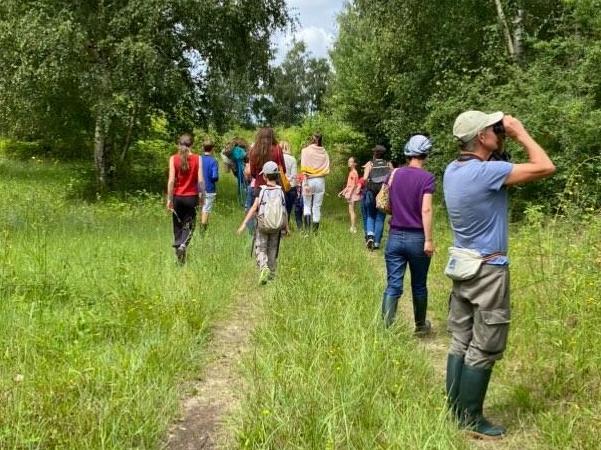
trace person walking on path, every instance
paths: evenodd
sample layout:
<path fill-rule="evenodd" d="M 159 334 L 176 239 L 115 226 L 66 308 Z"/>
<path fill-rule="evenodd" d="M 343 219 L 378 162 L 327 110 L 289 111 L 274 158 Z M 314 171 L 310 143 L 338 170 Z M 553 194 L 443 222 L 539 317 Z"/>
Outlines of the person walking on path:
<path fill-rule="evenodd" d="M 232 174 L 237 178 L 237 191 L 238 201 L 241 206 L 245 206 L 248 187 L 248 181 L 245 172 L 245 166 L 248 162 L 248 143 L 242 138 L 236 137 L 229 142 L 221 155 L 222 160 L 225 164 L 226 172 L 231 170 Z"/>
<path fill-rule="evenodd" d="M 289 191 L 285 193 L 286 203 L 286 208 L 288 220 L 289 220 L 292 212 L 292 210 L 295 205 L 297 197 L 297 163 L 295 158 L 291 153 L 291 145 L 286 141 L 280 141 L 280 147 L 282 148 L 286 170 L 286 176 L 291 187 Z"/>
<path fill-rule="evenodd" d="M 202 203 L 204 188 L 204 183 L 202 159 L 191 152 L 194 140 L 192 135 L 187 133 L 180 136 L 178 140 L 178 152 L 169 158 L 169 173 L 167 189 L 167 208 L 172 214 L 174 242 L 175 253 L 179 264 L 184 264 L 186 260 L 186 253 L 194 231 L 197 207 Z"/>
<path fill-rule="evenodd" d="M 372 149 L 373 159 L 366 164 L 363 177 L 365 184 L 365 190 L 363 200 L 362 211 L 364 214 L 364 219 L 366 247 L 370 250 L 376 250 L 380 248 L 382 239 L 386 214 L 380 211 L 376 207 L 376 197 L 380 190 L 383 183 L 387 180 L 392 168 L 391 163 L 384 158 L 387 149 L 381 145 L 377 145 Z"/>
<path fill-rule="evenodd" d="M 243 233 L 247 224 L 253 217 L 257 216 L 257 225 L 255 233 L 255 256 L 260 272 L 259 282 L 262 286 L 275 277 L 281 234 L 282 230 L 288 231 L 284 194 L 282 188 L 275 183 L 279 178 L 279 169 L 277 164 L 271 160 L 264 164 L 263 169 L 260 173 L 267 182 L 261 187 L 258 195 L 237 231 L 238 235 Z"/>
<path fill-rule="evenodd" d="M 205 190 L 204 203 L 202 207 L 201 220 L 201 231 L 206 232 L 208 225 L 208 219 L 213 208 L 216 196 L 216 184 L 219 179 L 219 169 L 217 161 L 213 156 L 214 145 L 212 141 L 208 140 L 203 143 L 202 167 L 203 169 L 203 175 L 205 183 Z"/>
<path fill-rule="evenodd" d="M 348 203 L 348 209 L 350 221 L 350 233 L 356 233 L 356 219 L 355 204 L 361 200 L 361 186 L 359 182 L 359 176 L 357 170 L 357 163 L 355 157 L 350 157 L 348 161 L 349 173 L 346 186 L 339 194 L 339 196 L 345 198 Z"/>
<path fill-rule="evenodd" d="M 444 195 L 454 239 L 445 273 L 454 280 L 449 303 L 448 328 L 452 336 L 447 360 L 446 390 L 448 402 L 460 425 L 478 438 L 493 439 L 504 437 L 506 429 L 491 423 L 483 416 L 483 407 L 494 363 L 502 357 L 506 346 L 510 320 L 510 306 L 508 256 L 508 186 L 534 181 L 552 175 L 555 171 L 555 166 L 541 146 L 531 137 L 519 120 L 501 112 L 489 114 L 478 111 L 468 111 L 459 115 L 454 123 L 453 134 L 458 139 L 461 152 L 457 160 L 450 163 L 445 170 L 443 182 Z M 517 142 L 527 153 L 528 163 L 513 164 L 504 158 L 503 147 L 505 135 Z"/>
<path fill-rule="evenodd" d="M 272 161 L 286 173 L 286 169 L 284 157 L 281 146 L 279 145 L 274 132 L 273 128 L 261 128 L 257 133 L 255 141 L 249 152 L 249 166 L 252 179 L 255 180 L 254 185 L 254 199 L 262 186 L 266 184 L 266 180 L 262 173 L 263 165 L 268 161 Z"/>
<path fill-rule="evenodd" d="M 314 232 L 318 231 L 321 218 L 321 208 L 325 194 L 325 177 L 329 174 L 330 168 L 330 162 L 328 154 L 322 145 L 322 136 L 318 133 L 314 133 L 311 138 L 311 144 L 301 150 L 301 172 L 305 175 L 305 180 L 303 185 L 304 221 L 304 226 L 306 231 L 312 229 Z"/>
<path fill-rule="evenodd" d="M 433 212 L 432 199 L 435 188 L 435 176 L 423 169 L 426 159 L 432 147 L 431 141 L 426 136 L 418 134 L 411 137 L 404 147 L 404 152 L 407 162 L 407 166 L 393 170 L 388 181 L 390 202 L 392 213 L 390 228 L 385 254 L 387 273 L 387 286 L 383 296 L 382 307 L 382 316 L 387 327 L 392 324 L 397 308 L 398 301 L 403 292 L 403 281 L 407 264 L 410 268 L 413 306 L 415 325 L 415 333 L 420 336 L 428 334 L 431 329 L 431 324 L 426 318 L 428 301 L 427 278 L 431 258 L 434 251 L 432 232 L 432 222 Z"/>

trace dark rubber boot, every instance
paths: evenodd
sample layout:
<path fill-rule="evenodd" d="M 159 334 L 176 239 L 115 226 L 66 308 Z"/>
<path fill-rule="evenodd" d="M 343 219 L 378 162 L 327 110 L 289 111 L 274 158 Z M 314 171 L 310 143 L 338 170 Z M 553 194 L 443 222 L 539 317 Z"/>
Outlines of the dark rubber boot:
<path fill-rule="evenodd" d="M 387 328 L 391 326 L 394 320 L 396 313 L 398 302 L 399 297 L 394 297 L 384 294 L 382 304 L 382 316 L 384 323 Z"/>
<path fill-rule="evenodd" d="M 452 354 L 448 354 L 447 360 L 446 379 L 446 388 L 447 404 L 456 419 L 459 419 L 457 404 L 462 373 L 464 365 L 464 357 Z"/>
<path fill-rule="evenodd" d="M 303 227 L 306 232 L 307 232 L 310 230 L 311 224 L 311 216 L 309 215 L 305 215 L 303 218 Z"/>
<path fill-rule="evenodd" d="M 483 406 L 492 372 L 492 369 L 482 369 L 464 365 L 462 370 L 458 400 L 461 426 L 466 428 L 470 434 L 477 438 L 482 439 L 491 440 L 503 438 L 506 433 L 505 427 L 493 425 L 483 415 Z"/>
<path fill-rule="evenodd" d="M 186 262 L 186 248 L 183 244 L 178 247 L 175 250 L 178 265 L 184 265 Z"/>
<path fill-rule="evenodd" d="M 418 336 L 424 336 L 428 335 L 431 331 L 431 325 L 430 321 L 426 320 L 428 300 L 426 296 L 425 298 L 413 298 L 413 305 L 415 325 L 415 334 Z"/>

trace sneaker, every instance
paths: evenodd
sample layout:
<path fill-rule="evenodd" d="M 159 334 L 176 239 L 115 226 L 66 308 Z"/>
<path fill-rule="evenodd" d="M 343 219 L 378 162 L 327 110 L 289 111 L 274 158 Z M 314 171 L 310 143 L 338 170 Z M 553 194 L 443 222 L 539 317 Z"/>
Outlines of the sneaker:
<path fill-rule="evenodd" d="M 268 268 L 264 268 L 260 270 L 259 283 L 260 285 L 264 285 L 268 282 L 270 275 L 271 272 L 270 271 Z"/>
<path fill-rule="evenodd" d="M 373 248 L 373 250 L 377 250 L 380 249 L 380 244 L 378 243 L 374 243 Z"/>
<path fill-rule="evenodd" d="M 357 229 L 354 227 L 350 227 L 349 231 L 351 234 L 355 234 L 357 233 Z"/>
<path fill-rule="evenodd" d="M 374 247 L 374 241 L 372 237 L 368 237 L 367 241 L 366 242 L 366 246 L 368 250 L 372 251 Z"/>

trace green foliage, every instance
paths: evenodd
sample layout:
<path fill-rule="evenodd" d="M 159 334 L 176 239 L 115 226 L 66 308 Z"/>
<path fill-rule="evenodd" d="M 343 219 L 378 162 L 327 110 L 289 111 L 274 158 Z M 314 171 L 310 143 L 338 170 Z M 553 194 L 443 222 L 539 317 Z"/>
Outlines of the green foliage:
<path fill-rule="evenodd" d="M 435 136 L 435 149 L 430 166 L 439 176 L 458 150 L 450 132 L 455 118 L 461 112 L 469 109 L 500 110 L 518 117 L 532 134 L 549 152 L 559 170 L 551 180 L 518 189 L 515 208 L 519 213 L 529 202 L 538 202 L 555 211 L 573 206 L 580 210 L 601 207 L 600 161 L 601 155 L 599 124 L 601 116 L 601 83 L 597 69 L 601 60 L 598 36 L 601 29 L 598 2 L 590 0 L 557 2 L 527 1 L 519 2 L 501 1 L 514 47 L 521 49 L 514 56 L 508 53 L 505 36 L 493 2 L 464 0 L 431 2 L 403 1 L 360 1 L 349 4 L 339 19 L 340 33 L 332 55 L 336 75 L 328 102 L 334 112 L 373 140 L 388 143 L 398 158 L 410 132 L 425 131 Z M 516 162 L 524 161 L 524 154 L 510 143 Z"/>
<path fill-rule="evenodd" d="M 207 125 L 211 117 L 207 112 L 207 92 L 214 77 L 236 70 L 245 74 L 245 79 L 256 82 L 265 77 L 270 56 L 270 35 L 289 21 L 284 1 L 246 0 L 225 5 L 221 2 L 188 0 L 75 2 L 44 0 L 5 0 L 0 6 L 0 93 L 3 99 L 0 105 L 0 134 L 14 138 L 43 139 L 51 143 L 67 140 L 82 152 L 86 152 L 94 136 L 96 142 L 95 157 L 100 182 L 104 183 L 124 160 L 132 143 L 151 129 L 151 118 L 160 115 L 165 117 L 172 136 L 195 125 Z"/>
<path fill-rule="evenodd" d="M 369 144 L 368 143 L 365 136 L 348 125 L 341 121 L 323 114 L 318 114 L 306 117 L 300 125 L 287 128 L 277 128 L 277 134 L 279 138 L 290 142 L 294 152 L 300 155 L 300 150 L 308 144 L 312 134 L 318 132 L 322 134 L 324 147 L 328 150 L 334 163 L 338 162 L 340 158 L 346 158 L 351 155 L 355 155 L 359 156 L 365 154 Z"/>
<path fill-rule="evenodd" d="M 311 58 L 304 42 L 296 42 L 288 52 L 283 62 L 273 69 L 268 83 L 265 87 L 262 95 L 254 100 L 252 106 L 253 112 L 259 122 L 273 125 L 288 126 L 300 124 L 304 117 L 316 113 L 322 109 L 323 98 L 326 92 L 331 71 L 328 61 L 324 58 Z"/>

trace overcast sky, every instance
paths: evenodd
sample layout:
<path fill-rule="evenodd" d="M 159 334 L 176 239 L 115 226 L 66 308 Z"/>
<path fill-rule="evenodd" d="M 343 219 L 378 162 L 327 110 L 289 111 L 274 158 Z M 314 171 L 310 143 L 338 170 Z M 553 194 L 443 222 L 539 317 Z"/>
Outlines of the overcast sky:
<path fill-rule="evenodd" d="M 289 48 L 293 39 L 304 41 L 307 45 L 309 51 L 316 57 L 327 57 L 328 50 L 335 38 L 337 31 L 336 18 L 337 14 L 341 11 L 346 0 L 287 0 L 291 13 L 299 20 L 300 24 L 297 24 L 296 29 L 293 35 L 289 32 L 283 35 L 281 34 L 274 39 L 274 43 L 278 51 L 276 63 L 279 63 Z"/>

